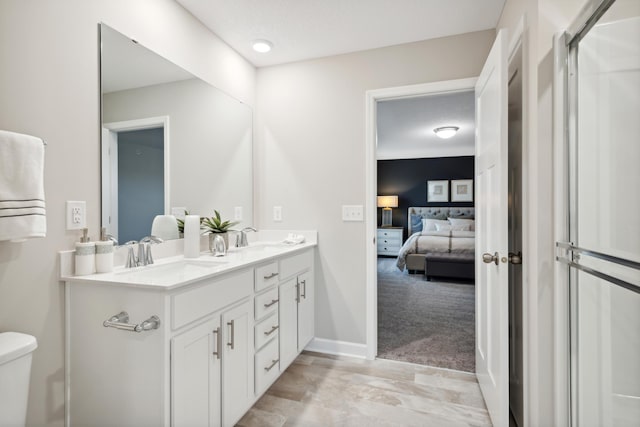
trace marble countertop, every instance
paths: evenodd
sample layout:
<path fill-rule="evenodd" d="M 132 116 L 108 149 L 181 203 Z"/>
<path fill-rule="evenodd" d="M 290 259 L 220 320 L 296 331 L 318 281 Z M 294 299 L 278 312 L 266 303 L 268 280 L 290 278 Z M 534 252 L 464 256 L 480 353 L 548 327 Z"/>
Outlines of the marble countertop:
<path fill-rule="evenodd" d="M 68 258 L 73 258 L 73 251 L 61 252 L 61 269 L 60 280 L 71 284 L 102 284 L 150 289 L 155 290 L 173 290 L 205 279 L 209 279 L 276 259 L 282 256 L 291 255 L 313 247 L 317 246 L 316 239 L 308 239 L 303 243 L 294 245 L 286 244 L 281 241 L 257 241 L 244 248 L 231 248 L 224 257 L 215 257 L 208 251 L 201 252 L 199 258 L 186 258 L 181 254 L 157 259 L 154 264 L 133 268 L 115 267 L 112 272 L 79 276 L 70 273 L 74 270 L 64 264 L 69 264 Z"/>

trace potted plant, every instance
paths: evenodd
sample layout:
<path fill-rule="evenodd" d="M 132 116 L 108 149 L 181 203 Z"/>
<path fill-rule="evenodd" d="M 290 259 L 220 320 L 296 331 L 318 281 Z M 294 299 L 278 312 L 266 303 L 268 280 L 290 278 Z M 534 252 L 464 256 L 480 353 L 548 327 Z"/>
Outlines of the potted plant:
<path fill-rule="evenodd" d="M 228 237 L 228 232 L 233 226 L 238 224 L 239 222 L 226 221 L 222 221 L 219 211 L 214 210 L 215 215 L 209 218 L 204 216 L 201 220 L 201 228 L 206 232 L 204 233 L 209 233 L 209 246 L 212 250 L 213 239 L 216 234 L 218 234 L 222 236 L 225 242 L 226 247 L 229 248 Z"/>

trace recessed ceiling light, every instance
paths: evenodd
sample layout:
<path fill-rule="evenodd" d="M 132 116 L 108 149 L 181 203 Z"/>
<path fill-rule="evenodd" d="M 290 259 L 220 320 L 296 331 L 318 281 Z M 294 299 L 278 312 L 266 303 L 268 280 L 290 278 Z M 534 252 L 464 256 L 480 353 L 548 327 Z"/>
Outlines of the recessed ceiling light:
<path fill-rule="evenodd" d="M 253 49 L 257 52 L 262 53 L 266 53 L 270 51 L 272 49 L 273 45 L 272 43 L 266 40 L 254 40 L 252 44 Z"/>
<path fill-rule="evenodd" d="M 452 137 L 456 134 L 459 129 L 459 127 L 453 126 L 444 126 L 446 127 L 441 127 L 434 129 L 434 133 L 439 137 L 443 139 L 447 139 Z"/>

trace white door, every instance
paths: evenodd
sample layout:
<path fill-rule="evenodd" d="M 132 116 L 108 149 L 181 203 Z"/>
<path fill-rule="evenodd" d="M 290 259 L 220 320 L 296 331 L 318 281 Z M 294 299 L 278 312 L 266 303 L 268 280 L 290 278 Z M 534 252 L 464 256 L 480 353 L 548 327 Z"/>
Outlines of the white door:
<path fill-rule="evenodd" d="M 253 395 L 253 381 L 254 377 L 253 366 L 253 311 L 251 302 L 246 302 L 223 313 L 222 318 L 223 338 L 222 391 L 222 414 L 224 426 L 233 426 L 249 408 Z"/>
<path fill-rule="evenodd" d="M 298 320 L 297 319 L 297 292 L 298 286 L 295 278 L 282 283 L 279 288 L 279 334 L 280 356 L 280 368 L 283 372 L 295 358 L 297 355 L 297 340 L 298 336 L 297 327 Z"/>
<path fill-rule="evenodd" d="M 222 341 L 219 316 L 215 318 L 195 327 L 184 333 L 172 339 L 171 348 L 172 356 L 171 367 L 172 395 L 171 399 L 172 411 L 172 425 L 179 426 L 219 426 L 221 422 L 220 377 L 220 352 Z"/>
<path fill-rule="evenodd" d="M 313 278 L 309 272 L 306 272 L 298 276 L 299 297 L 298 310 L 298 353 L 304 349 L 314 336 L 314 293 Z"/>
<path fill-rule="evenodd" d="M 500 30 L 477 82 L 475 90 L 476 104 L 476 192 L 477 196 L 476 211 L 476 253 L 478 257 L 476 264 L 476 373 L 494 427 L 508 427 L 509 415 L 508 302 L 508 233 L 507 118 L 508 80 L 506 31 Z"/>

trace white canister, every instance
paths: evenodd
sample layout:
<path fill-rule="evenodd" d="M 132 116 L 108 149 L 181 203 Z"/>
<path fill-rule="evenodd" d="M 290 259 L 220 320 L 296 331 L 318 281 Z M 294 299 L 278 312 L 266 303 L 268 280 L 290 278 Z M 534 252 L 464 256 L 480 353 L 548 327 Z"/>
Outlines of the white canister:
<path fill-rule="evenodd" d="M 95 263 L 96 257 L 95 259 L 96 246 L 94 242 L 77 242 L 75 245 L 75 274 L 78 276 L 87 275 L 95 273 L 96 264 Z"/>
<path fill-rule="evenodd" d="M 197 215 L 186 215 L 184 222 L 184 258 L 198 258 L 200 254 L 200 217 Z"/>
<path fill-rule="evenodd" d="M 113 271 L 114 259 L 114 241 L 99 241 L 95 243 L 96 247 L 95 258 L 95 265 L 97 273 L 107 273 Z"/>

